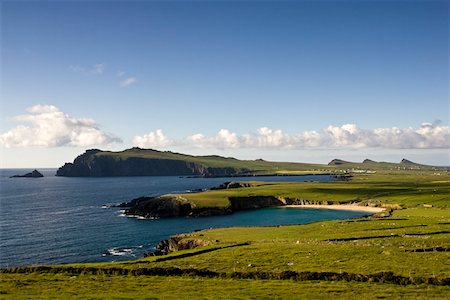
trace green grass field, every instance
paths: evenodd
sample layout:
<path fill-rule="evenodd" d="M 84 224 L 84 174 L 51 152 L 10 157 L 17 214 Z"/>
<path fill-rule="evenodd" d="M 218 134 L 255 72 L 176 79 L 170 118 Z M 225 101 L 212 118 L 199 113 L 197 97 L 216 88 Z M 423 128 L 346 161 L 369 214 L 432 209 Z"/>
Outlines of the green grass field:
<path fill-rule="evenodd" d="M 267 227 L 237 227 L 199 231 L 185 235 L 183 239 L 198 239 L 208 241 L 208 246 L 175 252 L 166 256 L 148 257 L 133 261 L 108 263 L 59 265 L 10 269 L 3 269 L 0 275 L 0 299 L 54 298 L 97 299 L 168 299 L 193 298 L 197 299 L 238 298 L 253 299 L 292 298 L 323 299 L 377 299 L 381 298 L 398 299 L 450 299 L 450 175 L 445 172 L 439 175 L 432 171 L 410 171 L 390 171 L 356 175 L 351 182 L 314 183 L 260 183 L 254 187 L 181 195 L 201 206 L 226 206 L 229 197 L 251 195 L 274 195 L 280 197 L 295 197 L 312 201 L 324 201 L 344 203 L 356 201 L 381 206 L 388 204 L 399 207 L 389 217 L 316 222 L 311 224 Z"/>

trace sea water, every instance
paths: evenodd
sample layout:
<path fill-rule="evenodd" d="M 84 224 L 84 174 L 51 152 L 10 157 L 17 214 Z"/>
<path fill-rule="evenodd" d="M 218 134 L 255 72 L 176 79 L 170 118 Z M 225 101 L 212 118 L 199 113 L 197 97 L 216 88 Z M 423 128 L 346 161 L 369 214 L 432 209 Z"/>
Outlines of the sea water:
<path fill-rule="evenodd" d="M 333 177 L 326 175 L 300 176 L 286 176 L 227 178 L 190 178 L 173 176 L 157 177 L 103 177 L 99 178 L 77 177 L 55 177 L 55 169 L 39 170 L 44 174 L 44 178 L 9 178 L 9 176 L 27 173 L 30 169 L 1 169 L 0 177 L 0 267 L 42 264 L 113 261 L 142 257 L 147 252 L 153 251 L 158 242 L 175 234 L 210 228 L 237 226 L 265 226 L 307 223 L 320 220 L 341 219 L 358 217 L 368 214 L 364 212 L 306 209 L 266 208 L 235 213 L 231 215 L 193 218 L 173 218 L 146 220 L 124 217 L 119 208 L 107 208 L 111 205 L 129 201 L 134 198 L 142 196 L 151 196 L 169 193 L 179 193 L 199 189 L 207 189 L 227 181 L 247 181 L 251 180 L 266 181 L 332 181 Z"/>

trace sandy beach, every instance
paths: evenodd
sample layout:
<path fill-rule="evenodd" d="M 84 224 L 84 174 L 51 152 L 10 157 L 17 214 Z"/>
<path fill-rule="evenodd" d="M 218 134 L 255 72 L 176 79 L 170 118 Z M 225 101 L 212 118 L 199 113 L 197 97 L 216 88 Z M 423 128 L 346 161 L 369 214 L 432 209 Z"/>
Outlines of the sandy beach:
<path fill-rule="evenodd" d="M 284 207 L 303 208 L 308 208 L 323 209 L 342 210 L 357 211 L 361 211 L 373 213 L 378 213 L 383 211 L 387 209 L 386 208 L 376 207 L 366 206 L 352 205 L 348 205 L 342 204 L 344 205 L 288 205 Z"/>

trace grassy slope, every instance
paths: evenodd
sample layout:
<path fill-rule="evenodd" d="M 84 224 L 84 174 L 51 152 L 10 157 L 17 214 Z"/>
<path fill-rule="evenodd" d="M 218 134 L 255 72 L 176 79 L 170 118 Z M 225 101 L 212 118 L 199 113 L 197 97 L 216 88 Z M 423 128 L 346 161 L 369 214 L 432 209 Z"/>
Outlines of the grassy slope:
<path fill-rule="evenodd" d="M 300 163 L 278 162 L 271 162 L 260 160 L 240 160 L 233 158 L 229 158 L 218 156 L 194 156 L 171 152 L 169 151 L 161 152 L 156 150 L 132 148 L 119 152 L 110 152 L 106 151 L 97 153 L 96 155 L 104 155 L 116 157 L 118 159 L 126 159 L 132 157 L 137 157 L 153 159 L 184 160 L 183 161 L 200 164 L 209 167 L 230 167 L 239 169 L 243 168 L 252 169 L 255 173 L 260 174 L 276 173 L 282 171 L 305 171 L 323 168 L 323 165 Z"/>
<path fill-rule="evenodd" d="M 167 151 L 163 152 L 150 149 L 131 148 L 123 151 L 117 152 L 103 151 L 96 154 L 98 156 L 112 156 L 118 159 L 124 160 L 131 157 L 136 157 L 154 159 L 183 160 L 187 162 L 200 164 L 209 167 L 230 167 L 238 169 L 251 169 L 256 174 L 273 174 L 277 173 L 284 174 L 301 174 L 306 173 L 310 174 L 335 172 L 352 168 L 361 169 L 381 170 L 411 168 L 419 166 L 423 169 L 428 169 L 433 167 L 428 166 L 378 162 L 362 163 L 346 163 L 342 165 L 330 165 L 284 162 L 272 162 L 261 160 L 240 160 L 230 157 L 228 158 L 214 155 L 208 156 L 193 156 Z"/>
<path fill-rule="evenodd" d="M 406 171 L 367 175 L 359 175 L 351 182 L 326 183 L 264 184 L 258 187 L 187 195 L 197 202 L 213 201 L 216 205 L 232 194 L 244 195 L 248 194 L 275 193 L 280 196 L 293 195 L 310 200 L 338 200 L 343 202 L 356 199 L 384 203 L 400 204 L 407 209 L 393 211 L 393 215 L 385 219 L 365 219 L 342 221 L 329 221 L 293 226 L 231 228 L 206 230 L 190 234 L 186 239 L 203 239 L 212 242 L 209 246 L 177 252 L 164 257 L 152 257 L 130 262 L 68 265 L 63 267 L 108 269 L 113 268 L 136 270 L 144 268 L 171 268 L 207 270 L 224 274 L 226 278 L 201 278 L 193 276 L 167 276 L 74 275 L 66 273 L 59 268 L 57 274 L 46 272 L 29 272 L 25 274 L 1 274 L 0 285 L 1 297 L 9 299 L 34 297 L 123 298 L 215 298 L 248 297 L 317 298 L 355 298 L 363 295 L 369 299 L 381 297 L 415 299 L 450 298 L 450 287 L 425 284 L 403 286 L 394 284 L 335 281 L 254 280 L 232 279 L 225 274 L 261 272 L 276 274 L 284 271 L 307 272 L 329 272 L 367 275 L 388 271 L 407 278 L 431 278 L 442 279 L 450 277 L 449 252 L 410 252 L 416 250 L 439 247 L 450 248 L 450 175 L 435 176 L 433 172 Z M 422 204 L 432 204 L 434 208 L 425 208 Z"/>

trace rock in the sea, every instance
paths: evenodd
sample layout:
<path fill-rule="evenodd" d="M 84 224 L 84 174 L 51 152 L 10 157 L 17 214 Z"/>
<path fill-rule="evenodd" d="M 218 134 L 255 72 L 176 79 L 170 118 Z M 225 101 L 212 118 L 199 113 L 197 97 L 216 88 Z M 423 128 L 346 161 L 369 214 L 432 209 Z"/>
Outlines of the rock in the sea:
<path fill-rule="evenodd" d="M 33 170 L 32 172 L 24 174 L 25 175 L 16 175 L 9 177 L 12 178 L 37 178 L 44 177 L 43 174 L 36 170 Z"/>

